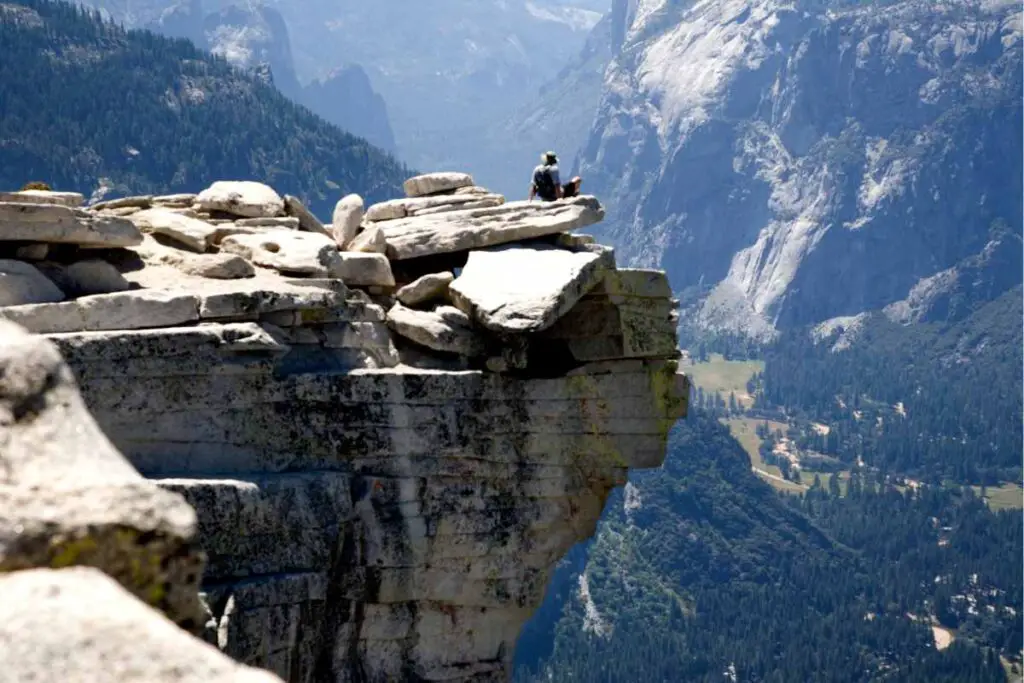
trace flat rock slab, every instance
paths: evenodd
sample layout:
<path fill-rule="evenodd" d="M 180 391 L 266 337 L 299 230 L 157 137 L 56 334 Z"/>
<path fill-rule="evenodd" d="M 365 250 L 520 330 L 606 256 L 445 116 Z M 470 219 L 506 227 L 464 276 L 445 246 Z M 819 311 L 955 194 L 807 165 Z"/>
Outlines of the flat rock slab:
<path fill-rule="evenodd" d="M 438 351 L 470 357 L 480 356 L 485 352 L 485 346 L 482 339 L 473 329 L 469 318 L 461 311 L 453 307 L 440 307 L 432 312 L 412 310 L 397 302 L 387 313 L 387 325 L 397 334 L 419 345 Z"/>
<path fill-rule="evenodd" d="M 101 201 L 91 205 L 89 208 L 96 211 L 129 208 L 147 209 L 151 207 L 153 203 L 153 196 L 148 195 L 136 196 L 119 198 L 105 201 Z"/>
<path fill-rule="evenodd" d="M 551 326 L 566 313 L 614 267 L 611 253 L 575 252 L 545 245 L 531 246 L 508 246 L 471 252 L 465 267 L 448 289 L 456 306 L 484 327 L 496 332 L 516 334 L 538 332 Z"/>
<path fill-rule="evenodd" d="M 5 259 L 0 259 L 0 306 L 14 306 L 27 304 L 50 303 L 63 301 L 65 296 L 61 289 L 41 271 L 32 265 L 21 261 Z"/>
<path fill-rule="evenodd" d="M 91 247 L 127 247 L 142 244 L 142 234 L 131 221 L 119 217 L 95 215 L 87 211 L 54 204 L 0 203 L 0 241 L 24 241 L 69 244 Z"/>
<path fill-rule="evenodd" d="M 471 187 L 476 185 L 473 179 L 469 174 L 457 172 L 438 172 L 417 176 L 404 181 L 403 187 L 408 197 L 419 197 L 436 193 L 455 190 L 464 187 Z"/>
<path fill-rule="evenodd" d="M 365 220 L 372 222 L 387 221 L 420 214 L 458 210 L 462 208 L 482 208 L 499 206 L 505 202 L 504 196 L 499 194 L 473 195 L 447 195 L 394 199 L 372 205 L 366 211 Z"/>
<path fill-rule="evenodd" d="M 217 230 L 215 226 L 198 219 L 190 217 L 166 208 L 153 208 L 139 211 L 131 216 L 130 220 L 144 232 L 157 235 L 161 235 L 189 250 L 199 253 L 205 252 Z"/>
<path fill-rule="evenodd" d="M 251 181 L 217 181 L 196 196 L 196 204 L 204 211 L 221 211 L 242 217 L 266 217 L 283 216 L 285 212 L 285 201 L 270 187 L 262 183 Z"/>
<path fill-rule="evenodd" d="M 438 214 L 412 217 L 381 223 L 388 245 L 388 257 L 395 261 L 437 254 L 472 250 L 571 231 L 599 222 L 604 218 L 604 210 L 599 201 L 590 195 L 552 202 L 526 201 L 507 203 L 498 207 L 446 212 Z"/>
<path fill-rule="evenodd" d="M 337 246 L 332 239 L 322 234 L 283 229 L 270 229 L 262 233 L 249 235 L 237 234 L 224 238 L 220 243 L 221 252 L 239 254 L 255 264 L 271 268 L 283 273 L 300 274 L 316 277 L 337 277 L 341 264 Z"/>
<path fill-rule="evenodd" d="M 34 190 L 24 190 L 16 192 L 0 192 L 0 202 L 32 203 L 41 204 L 54 204 L 72 208 L 80 207 L 84 202 L 84 195 L 76 192 L 65 192 Z"/>
<path fill-rule="evenodd" d="M 196 321 L 199 317 L 199 300 L 195 295 L 156 290 L 135 290 L 131 291 L 83 297 L 76 300 L 59 303 L 37 304 L 0 308 L 0 319 L 4 319 L 22 326 L 31 332 L 39 334 L 67 332 L 168 327 Z"/>
<path fill-rule="evenodd" d="M 0 659 L 4 664 L 0 679 L 7 681 L 60 681 L 64 683 L 93 683 L 97 681 L 118 681 L 122 683 L 281 683 L 281 679 L 268 672 L 239 664 L 212 646 L 187 634 L 157 612 L 147 607 L 98 569 L 81 567 L 57 570 L 43 569 L 16 572 L 0 578 Z"/>

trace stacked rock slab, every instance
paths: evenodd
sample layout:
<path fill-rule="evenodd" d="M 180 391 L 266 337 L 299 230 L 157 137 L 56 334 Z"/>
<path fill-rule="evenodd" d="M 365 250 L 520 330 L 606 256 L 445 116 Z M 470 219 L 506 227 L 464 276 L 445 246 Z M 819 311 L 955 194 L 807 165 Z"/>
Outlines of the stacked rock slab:
<path fill-rule="evenodd" d="M 233 251 L 254 269 L 252 276 L 231 280 L 207 278 L 180 269 L 181 250 L 146 234 L 143 244 L 107 257 L 137 289 L 64 301 L 0 308 L 0 316 L 46 336 L 64 355 L 99 426 L 139 471 L 166 491 L 183 496 L 198 513 L 199 542 L 208 558 L 201 589 L 209 611 L 205 638 L 238 661 L 271 670 L 287 681 L 507 681 L 518 632 L 540 602 L 553 569 L 570 546 L 592 535 L 610 489 L 624 483 L 629 468 L 660 466 L 670 426 L 686 412 L 687 380 L 676 368 L 674 305 L 663 272 L 617 269 L 612 251 L 568 232 L 601 219 L 603 210 L 595 198 L 585 197 L 550 203 L 520 202 L 369 221 L 375 207 L 368 207 L 357 231 L 380 230 L 388 254 L 370 254 L 402 269 L 387 286 L 342 279 L 330 269 L 296 276 Z M 410 178 L 405 200 L 485 196 L 464 173 Z M 600 317 L 591 336 L 567 324 L 592 309 Z M 349 236 L 351 198 L 337 214 Z M 262 190 L 251 205 L 273 204 Z"/>

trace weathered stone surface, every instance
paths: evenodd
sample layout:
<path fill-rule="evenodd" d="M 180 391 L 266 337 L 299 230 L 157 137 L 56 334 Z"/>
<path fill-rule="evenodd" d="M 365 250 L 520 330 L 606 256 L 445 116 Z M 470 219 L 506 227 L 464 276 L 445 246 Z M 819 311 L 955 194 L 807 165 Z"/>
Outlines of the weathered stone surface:
<path fill-rule="evenodd" d="M 453 273 L 449 272 L 438 273 L 425 275 L 399 289 L 396 293 L 396 298 L 406 306 L 413 307 L 435 299 L 447 297 L 449 286 L 455 278 Z"/>
<path fill-rule="evenodd" d="M 500 195 L 484 195 L 486 196 L 473 197 L 473 200 L 462 204 L 445 204 L 438 206 L 410 211 L 408 215 L 413 216 L 419 216 L 436 214 L 459 210 L 465 210 L 487 208 L 499 206 L 505 203 L 505 198 Z"/>
<path fill-rule="evenodd" d="M 6 259 L 0 259 L 0 306 L 13 306 L 28 304 L 60 302 L 66 297 L 61 289 L 41 271 L 33 265 L 19 261 Z"/>
<path fill-rule="evenodd" d="M 387 243 L 382 230 L 376 226 L 370 225 L 357 234 L 355 238 L 347 245 L 347 251 L 358 252 L 385 254 L 387 249 Z"/>
<path fill-rule="evenodd" d="M 31 332 L 42 333 L 169 327 L 198 320 L 198 297 L 191 295 L 164 291 L 137 290 L 124 292 L 83 297 L 73 301 L 15 306 L 0 308 L 0 318 L 21 325 Z"/>
<path fill-rule="evenodd" d="M 94 211 L 128 208 L 149 209 L 153 203 L 153 197 L 149 195 L 141 196 L 126 197 L 97 202 L 88 207 Z"/>
<path fill-rule="evenodd" d="M 155 482 L 165 489 L 181 494 L 197 512 L 199 520 L 199 539 L 207 555 L 206 575 L 220 579 L 309 571 L 324 571 L 330 566 L 332 549 L 337 544 L 342 525 L 352 514 L 349 477 L 345 473 L 321 473 L 291 474 L 232 479 L 159 479 Z"/>
<path fill-rule="evenodd" d="M 594 290 L 593 294 L 605 294 L 611 296 L 617 296 L 670 299 L 672 295 L 671 286 L 664 271 L 641 269 L 618 269 L 609 273 Z"/>
<path fill-rule="evenodd" d="M 583 196 L 555 202 L 510 202 L 498 207 L 449 212 L 428 216 L 420 216 L 390 221 L 380 224 L 387 237 L 389 258 L 398 260 L 481 248 L 574 230 L 601 221 L 605 211 L 594 197 Z"/>
<path fill-rule="evenodd" d="M 283 273 L 303 274 L 315 277 L 336 276 L 342 266 L 336 245 L 331 239 L 319 234 L 288 230 L 269 230 L 258 234 L 248 235 L 237 234 L 226 237 L 220 243 L 220 251 L 239 254 L 255 264 L 271 268 Z"/>
<path fill-rule="evenodd" d="M 65 265 L 49 262 L 38 263 L 38 267 L 69 297 L 77 297 L 126 291 L 130 288 L 130 284 L 117 268 L 108 262 L 100 259 L 88 259 Z"/>
<path fill-rule="evenodd" d="M 467 186 L 458 188 L 452 191 L 453 194 L 458 195 L 468 194 L 473 195 L 481 195 L 490 194 L 490 191 L 486 188 L 473 185 L 475 186 Z"/>
<path fill-rule="evenodd" d="M 340 263 L 332 273 L 333 277 L 338 277 L 348 285 L 353 286 L 365 286 L 394 287 L 395 282 L 388 259 L 382 254 L 376 253 L 342 252 L 337 255 Z"/>
<path fill-rule="evenodd" d="M 326 677 L 317 671 L 320 655 L 332 648 L 326 621 L 329 578 L 325 573 L 302 572 L 264 576 L 236 583 L 214 585 L 208 593 L 216 629 L 215 640 L 221 650 L 239 662 L 269 670 L 294 683 L 316 683 L 322 680 L 339 680 L 337 676 Z"/>
<path fill-rule="evenodd" d="M 179 208 L 192 207 L 196 199 L 197 195 L 193 193 L 177 193 L 179 194 L 163 195 L 153 197 L 153 206 L 159 206 Z"/>
<path fill-rule="evenodd" d="M 678 326 L 675 300 L 657 295 L 665 293 L 668 285 L 657 271 L 620 271 L 608 274 L 603 282 L 596 287 L 551 328 L 542 334 L 545 339 L 564 340 L 572 356 L 582 362 L 634 358 L 677 358 L 678 354 L 676 330 Z M 622 292 L 636 294 L 631 296 Z"/>
<path fill-rule="evenodd" d="M 76 192 L 66 192 L 35 190 L 24 190 L 14 192 L 0 191 L 0 202 L 7 202 L 41 204 L 54 204 L 71 208 L 80 207 L 84 202 L 84 195 Z"/>
<path fill-rule="evenodd" d="M 191 541 L 196 523 L 195 514 L 181 498 L 163 491 L 143 479 L 113 447 L 85 409 L 69 369 L 52 343 L 8 323 L 0 323 L 0 506 L 0 574 L 38 567 L 92 566 L 103 570 L 148 604 L 157 607 L 186 628 L 197 629 L 204 620 L 196 592 L 202 561 Z"/>
<path fill-rule="evenodd" d="M 241 256 L 228 253 L 204 254 L 193 254 L 177 253 L 172 255 L 168 254 L 163 258 L 164 262 L 172 265 L 183 273 L 200 277 L 215 279 L 241 279 L 253 277 L 255 273 L 254 266 Z"/>
<path fill-rule="evenodd" d="M 307 232 L 311 232 L 331 236 L 331 234 L 314 214 L 305 207 L 305 206 L 298 198 L 291 195 L 285 195 L 284 199 L 285 205 L 285 211 L 287 215 L 297 218 L 299 222 L 299 229 Z"/>
<path fill-rule="evenodd" d="M 213 225 L 166 208 L 152 208 L 140 211 L 132 215 L 130 220 L 144 232 L 164 236 L 183 248 L 200 253 L 204 253 L 217 229 Z"/>
<path fill-rule="evenodd" d="M 364 218 L 364 202 L 361 196 L 353 193 L 344 197 L 337 202 L 332 217 L 332 234 L 339 249 L 345 249 L 355 237 Z"/>
<path fill-rule="evenodd" d="M 271 188 L 264 184 L 252 181 L 217 181 L 196 196 L 196 204 L 200 209 L 208 211 L 220 211 L 242 217 L 271 217 L 284 215 L 284 200 Z"/>
<path fill-rule="evenodd" d="M 235 225 L 242 227 L 256 227 L 298 230 L 300 226 L 299 218 L 289 216 L 278 216 L 276 217 L 267 217 L 245 218 L 236 220 Z"/>
<path fill-rule="evenodd" d="M 441 307 L 434 311 L 416 311 L 396 303 L 387 313 L 387 321 L 390 328 L 396 333 L 422 346 L 438 351 L 472 357 L 480 355 L 484 352 L 484 342 L 472 328 L 468 316 L 453 307 Z"/>
<path fill-rule="evenodd" d="M 614 265 L 609 256 L 586 252 L 575 252 L 543 245 L 530 247 L 513 245 L 471 252 L 465 267 L 449 288 L 452 299 L 456 306 L 487 329 L 503 333 L 533 333 L 548 328 L 573 307 L 582 296 L 595 286 Z"/>
<path fill-rule="evenodd" d="M 98 216 L 84 210 L 49 204 L 0 203 L 0 241 L 12 240 L 69 244 L 100 247 L 126 247 L 141 244 L 142 236 L 138 229 L 128 220 L 115 217 Z"/>
<path fill-rule="evenodd" d="M 394 199 L 373 205 L 366 210 L 365 221 L 378 222 L 392 220 L 409 216 L 457 210 L 468 208 L 480 208 L 498 206 L 504 203 L 505 199 L 502 195 L 488 193 L 484 195 L 444 195 Z"/>
<path fill-rule="evenodd" d="M 403 185 L 407 197 L 419 197 L 436 193 L 454 190 L 475 185 L 473 179 L 469 174 L 456 172 L 436 172 L 422 175 L 407 179 Z"/>
<path fill-rule="evenodd" d="M 281 679 L 268 672 L 240 665 L 208 644 L 190 636 L 127 592 L 108 576 L 93 568 L 78 567 L 58 570 L 42 569 L 23 571 L 0 577 L 0 660 L 3 664 L 0 680 L 7 682 L 48 681 L 67 683 L 94 683 L 98 681 L 116 681 L 123 683 L 281 683 Z"/>

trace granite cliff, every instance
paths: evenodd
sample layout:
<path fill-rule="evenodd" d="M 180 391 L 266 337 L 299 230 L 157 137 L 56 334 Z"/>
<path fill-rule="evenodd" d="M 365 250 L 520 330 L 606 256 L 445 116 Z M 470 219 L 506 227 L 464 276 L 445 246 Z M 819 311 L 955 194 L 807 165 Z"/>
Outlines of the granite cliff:
<path fill-rule="evenodd" d="M 598 235 L 617 247 L 624 262 L 664 268 L 681 299 L 704 328 L 723 329 L 765 339 L 779 330 L 882 309 L 935 285 L 937 278 L 967 259 L 983 260 L 992 243 L 991 227 L 1005 222 L 1020 236 L 1022 23 L 1019 4 L 1003 0 L 940 2 L 904 0 L 864 3 L 839 0 L 705 0 L 698 2 L 617 0 L 612 13 L 613 49 L 594 123 L 579 161 L 588 188 L 607 200 L 609 219 Z"/>
<path fill-rule="evenodd" d="M 357 195 L 343 197 L 326 225 L 293 198 L 253 181 L 218 182 L 196 195 L 128 197 L 84 206 L 81 194 L 40 191 L 0 193 L 1 434 L 0 509 L 0 597 L 6 629 L 19 629 L 19 640 L 0 638 L 1 680 L 21 680 L 59 660 L 68 680 L 86 680 L 101 666 L 122 666 L 125 680 L 261 680 L 262 673 L 239 668 L 214 650 L 290 681 L 506 680 L 519 630 L 540 603 L 553 568 L 573 544 L 592 535 L 608 494 L 634 469 L 657 467 L 663 462 L 668 429 L 686 412 L 688 382 L 676 369 L 675 304 L 663 272 L 616 268 L 614 252 L 572 231 L 601 221 L 605 210 L 595 198 L 509 203 L 459 172 L 414 177 L 405 183 L 406 197 L 365 207 Z M 206 645 L 174 629 L 167 619 L 207 640 Z M 49 630 L 46 615 L 63 614 L 59 629 Z M 104 599 L 123 607 L 99 611 Z"/>

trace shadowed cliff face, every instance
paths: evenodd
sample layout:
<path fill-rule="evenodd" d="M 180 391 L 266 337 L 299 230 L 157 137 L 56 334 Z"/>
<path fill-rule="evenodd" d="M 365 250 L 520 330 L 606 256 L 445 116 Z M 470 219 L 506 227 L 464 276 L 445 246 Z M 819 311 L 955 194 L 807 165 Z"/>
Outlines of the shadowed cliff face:
<path fill-rule="evenodd" d="M 1021 212 L 1021 46 L 1019 6 L 1009 2 L 895 2 L 861 8 L 851 3 L 762 1 L 641 2 L 618 2 L 612 16 L 624 18 L 622 48 L 607 71 L 602 101 L 580 167 L 591 189 L 609 198 L 609 220 L 602 233 L 633 263 L 666 268 L 675 290 L 703 301 L 701 324 L 765 336 L 777 327 L 795 326 L 879 308 L 903 299 L 917 282 L 984 250 L 992 223 L 1001 219 L 1018 231 Z"/>

